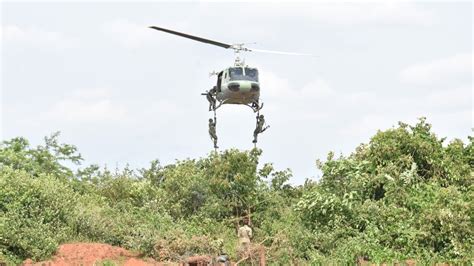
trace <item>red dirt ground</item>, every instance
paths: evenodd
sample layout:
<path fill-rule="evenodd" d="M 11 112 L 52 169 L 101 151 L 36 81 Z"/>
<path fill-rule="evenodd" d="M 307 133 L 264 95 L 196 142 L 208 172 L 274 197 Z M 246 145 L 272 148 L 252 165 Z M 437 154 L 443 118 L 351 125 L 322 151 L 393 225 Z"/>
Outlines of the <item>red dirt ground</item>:
<path fill-rule="evenodd" d="M 30 259 L 24 261 L 22 265 L 29 266 L 76 266 L 102 265 L 102 261 L 109 260 L 114 261 L 115 265 L 135 266 L 164 265 L 151 259 L 143 259 L 138 257 L 138 254 L 131 252 L 122 248 L 105 244 L 93 243 L 74 243 L 70 244 L 64 244 L 59 247 L 55 255 L 51 260 L 33 263 Z"/>

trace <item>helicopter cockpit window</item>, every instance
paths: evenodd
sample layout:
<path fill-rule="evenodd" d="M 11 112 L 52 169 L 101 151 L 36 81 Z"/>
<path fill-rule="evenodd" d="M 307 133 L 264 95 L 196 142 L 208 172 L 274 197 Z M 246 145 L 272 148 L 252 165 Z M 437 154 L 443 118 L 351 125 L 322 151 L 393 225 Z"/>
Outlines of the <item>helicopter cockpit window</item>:
<path fill-rule="evenodd" d="M 243 69 L 239 67 L 235 67 L 233 68 L 229 68 L 229 75 L 231 80 L 242 80 L 243 74 Z"/>
<path fill-rule="evenodd" d="M 251 68 L 245 68 L 245 74 L 242 67 L 234 67 L 229 69 L 230 80 L 243 80 L 258 81 L 258 73 L 257 69 Z"/>
<path fill-rule="evenodd" d="M 245 68 L 245 75 L 247 80 L 256 81 L 258 81 L 258 70 L 254 68 Z"/>

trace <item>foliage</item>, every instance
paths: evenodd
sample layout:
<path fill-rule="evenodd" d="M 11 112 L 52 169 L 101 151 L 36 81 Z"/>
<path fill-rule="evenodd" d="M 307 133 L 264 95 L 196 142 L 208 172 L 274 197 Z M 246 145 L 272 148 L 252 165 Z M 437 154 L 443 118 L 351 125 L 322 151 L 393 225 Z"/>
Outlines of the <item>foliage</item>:
<path fill-rule="evenodd" d="M 253 243 L 263 245 L 266 251 L 267 261 L 278 264 L 303 264 L 337 262 L 353 263 L 361 257 L 376 262 L 402 261 L 409 258 L 424 261 L 458 261 L 472 259 L 474 210 L 473 170 L 474 158 L 473 137 L 466 145 L 460 140 L 454 140 L 447 144 L 433 133 L 430 125 L 423 118 L 415 126 L 400 123 L 398 127 L 377 133 L 367 144 L 361 144 L 351 155 L 336 157 L 330 152 L 325 162 L 317 161 L 323 175 L 319 181 L 307 180 L 303 186 L 290 186 L 291 170 L 275 170 L 271 163 L 259 164 L 261 150 L 241 151 L 233 149 L 218 153 L 214 152 L 203 158 L 177 161 L 173 164 L 162 166 L 158 160 L 152 161 L 149 167 L 136 170 L 127 168 L 113 171 L 93 164 L 74 171 L 68 166 L 81 164 L 82 159 L 75 146 L 58 143 L 58 132 L 46 138 L 44 144 L 32 148 L 25 138 L 15 138 L 0 145 L 0 258 L 15 262 L 28 258 L 39 260 L 51 256 L 59 244 L 72 241 L 86 241 L 103 242 L 135 250 L 159 260 L 183 261 L 187 256 L 228 254 L 232 259 L 236 259 L 237 240 L 236 231 L 243 216 L 250 216 L 254 234 Z"/>
<path fill-rule="evenodd" d="M 29 257 L 36 259 L 44 258 L 55 251 L 59 243 L 65 242 L 72 233 L 68 224 L 73 212 L 75 204 L 75 194 L 69 187 L 51 176 L 40 174 L 38 178 L 34 178 L 26 172 L 22 170 L 15 170 L 8 167 L 3 167 L 0 171 L 0 207 L 2 222 L 2 227 L 0 227 L 0 245 L 6 254 L 13 254 L 24 258 Z"/>
<path fill-rule="evenodd" d="M 439 139 L 430 130 L 431 126 L 422 119 L 414 127 L 401 123 L 399 127 L 377 133 L 367 145 L 361 145 L 351 156 L 334 159 L 334 154 L 329 154 L 327 161 L 319 164 L 323 174 L 320 184 L 303 195 L 296 208 L 306 225 L 312 230 L 319 240 L 316 250 L 321 254 L 353 262 L 359 257 L 365 257 L 377 262 L 415 258 L 442 261 L 471 258 L 474 241 L 472 224 L 473 218 L 473 180 L 472 141 L 466 146 L 459 140 L 455 140 L 443 147 L 444 139 Z"/>
<path fill-rule="evenodd" d="M 0 167 L 8 166 L 14 169 L 20 169 L 25 171 L 36 177 L 41 174 L 49 174 L 59 178 L 71 178 L 73 175 L 73 171 L 60 163 L 66 161 L 75 164 L 80 164 L 82 158 L 75 146 L 67 144 L 62 144 L 58 143 L 59 131 L 45 138 L 45 145 L 40 145 L 35 148 L 31 148 L 27 139 L 21 137 L 13 138 L 12 140 L 3 142 L 0 147 Z"/>

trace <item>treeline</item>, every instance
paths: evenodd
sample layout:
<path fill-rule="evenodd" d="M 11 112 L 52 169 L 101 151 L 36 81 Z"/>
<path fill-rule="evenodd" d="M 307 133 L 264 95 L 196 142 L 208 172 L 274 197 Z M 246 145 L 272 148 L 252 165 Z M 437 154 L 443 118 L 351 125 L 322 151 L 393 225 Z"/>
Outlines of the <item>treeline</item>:
<path fill-rule="evenodd" d="M 349 264 L 361 259 L 377 262 L 392 262 L 410 259 L 427 262 L 459 262 L 473 259 L 474 204 L 473 175 L 474 156 L 473 139 L 470 135 L 468 144 L 456 139 L 447 144 L 433 133 L 430 125 L 422 119 L 415 125 L 400 124 L 396 127 L 376 134 L 369 143 L 360 145 L 351 155 L 337 157 L 331 152 L 325 161 L 316 162 L 323 174 L 319 182 L 308 180 L 302 186 L 293 186 L 287 183 L 292 174 L 290 170 L 277 170 L 270 164 L 258 163 L 262 150 L 255 149 L 250 151 L 228 150 L 218 153 L 213 152 L 204 158 L 183 160 L 163 167 L 158 161 L 152 161 L 148 168 L 135 170 L 128 169 L 110 170 L 93 165 L 74 171 L 64 165 L 81 164 L 82 158 L 75 146 L 59 143 L 58 133 L 46 138 L 43 145 L 32 147 L 26 139 L 20 137 L 3 142 L 0 148 L 0 260 L 17 263 L 26 258 L 41 260 L 52 255 L 59 244 L 73 241 L 102 242 L 135 250 L 161 261 L 180 261 L 193 254 L 227 254 L 235 260 L 237 244 L 236 229 L 242 216 L 249 215 L 254 232 L 253 242 L 265 246 L 267 261 L 279 264 L 300 264 L 336 262 Z"/>

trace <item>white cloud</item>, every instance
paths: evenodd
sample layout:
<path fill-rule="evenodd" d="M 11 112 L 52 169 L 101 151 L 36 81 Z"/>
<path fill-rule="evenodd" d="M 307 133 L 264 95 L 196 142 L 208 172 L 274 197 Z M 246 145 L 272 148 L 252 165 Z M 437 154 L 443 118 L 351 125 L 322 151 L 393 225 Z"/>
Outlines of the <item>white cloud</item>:
<path fill-rule="evenodd" d="M 15 25 L 11 25 L 0 26 L 0 34 L 2 43 L 26 44 L 27 45 L 38 45 L 47 47 L 60 48 L 67 48 L 72 47 L 77 43 L 73 39 L 69 38 L 58 32 L 46 30 L 41 28 L 35 27 L 27 27 Z"/>
<path fill-rule="evenodd" d="M 264 84 L 262 90 L 262 100 L 271 102 L 273 106 L 269 106 L 265 109 L 272 116 L 278 117 L 280 119 L 294 119 L 294 113 L 298 113 L 298 119 L 302 120 L 313 121 L 317 120 L 319 121 L 340 115 L 345 116 L 347 112 L 355 113 L 357 112 L 362 113 L 377 103 L 376 96 L 372 93 L 361 91 L 344 91 L 333 88 L 329 82 L 324 78 L 320 77 L 316 77 L 311 81 L 300 87 L 291 84 L 288 80 L 268 71 L 264 70 L 261 75 L 261 83 Z M 289 108 L 292 112 L 288 113 Z"/>
<path fill-rule="evenodd" d="M 421 9 L 412 4 L 404 3 L 378 3 L 380 4 L 368 3 L 362 4 L 349 4 L 329 5 L 325 8 L 320 9 L 316 6 L 314 10 L 317 19 L 330 23 L 350 25 L 355 24 L 377 23 L 392 24 L 430 24 L 432 20 L 432 14 L 426 10 Z"/>
<path fill-rule="evenodd" d="M 117 122 L 126 119 L 127 111 L 125 107 L 118 104 L 112 100 L 108 89 L 86 89 L 76 90 L 66 97 L 54 104 L 46 113 L 44 117 L 47 120 L 55 120 L 79 123 L 86 122 Z"/>
<path fill-rule="evenodd" d="M 291 89 L 289 80 L 281 77 L 270 71 L 260 69 L 260 82 L 265 87 L 262 89 L 261 96 L 263 98 L 274 98 L 276 97 L 285 98 L 289 97 L 293 95 L 293 93 Z"/>
<path fill-rule="evenodd" d="M 126 47 L 134 48 L 140 46 L 144 43 L 149 43 L 155 37 L 156 37 L 150 29 L 146 27 L 148 25 L 141 25 L 125 20 L 117 20 L 104 23 L 101 28 L 104 34 L 111 37 L 115 40 L 119 42 Z"/>
<path fill-rule="evenodd" d="M 263 19 L 268 18 L 272 19 L 299 18 L 307 19 L 321 23 L 333 25 L 352 26 L 356 24 L 386 24 L 419 25 L 432 24 L 434 15 L 429 10 L 421 8 L 415 4 L 405 3 L 316 3 L 309 2 L 305 3 L 291 3 L 287 2 L 278 4 L 261 2 L 255 3 L 244 3 L 252 8 L 234 9 L 235 14 L 243 13 L 247 19 Z M 209 21 L 191 16 L 195 14 L 188 15 L 172 21 L 172 25 L 168 24 L 161 25 L 159 21 L 136 21 L 120 18 L 103 23 L 101 27 L 103 34 L 110 37 L 127 48 L 138 48 L 147 45 L 154 45 L 160 41 L 162 50 L 164 41 L 170 40 L 164 33 L 158 34 L 147 27 L 155 23 L 164 27 L 205 37 L 209 35 L 209 30 L 200 33 L 199 28 L 207 28 L 211 25 L 203 24 Z M 227 12 L 230 8 L 225 5 L 209 2 L 202 2 L 196 8 L 201 17 L 208 17 L 212 19 L 221 19 L 215 15 Z M 259 26 L 246 28 L 245 32 L 247 37 L 256 36 L 270 36 L 277 28 L 262 31 Z M 229 29 L 218 26 L 212 26 L 212 31 L 218 36 L 228 36 Z"/>
<path fill-rule="evenodd" d="M 335 93 L 328 83 L 328 82 L 320 78 L 319 78 L 312 81 L 306 85 L 302 88 L 301 93 L 305 95 L 311 95 L 315 98 L 320 98 L 327 97 L 334 94 Z"/>
<path fill-rule="evenodd" d="M 71 92 L 71 96 L 72 98 L 81 99 L 91 99 L 106 98 L 110 96 L 111 95 L 111 91 L 110 89 L 102 88 L 97 88 L 93 89 L 81 89 L 75 90 Z"/>
<path fill-rule="evenodd" d="M 433 23 L 434 19 L 434 14 L 430 11 L 426 9 L 410 3 L 372 3 L 346 3 L 341 2 L 337 3 L 287 3 L 276 5 L 268 6 L 268 3 L 263 3 L 255 4 L 255 8 L 250 11 L 260 16 L 263 15 L 283 17 L 303 17 L 323 23 L 327 24 L 351 26 L 355 24 L 369 24 L 380 23 L 384 24 L 419 25 L 429 25 Z"/>
<path fill-rule="evenodd" d="M 445 58 L 434 60 L 430 62 L 419 63 L 405 68 L 400 72 L 400 77 L 403 82 L 424 85 L 437 84 L 451 81 L 463 76 L 472 75 L 472 71 L 473 53 L 462 53 L 464 54 L 459 54 Z"/>
<path fill-rule="evenodd" d="M 351 91 L 351 92 L 336 90 L 331 85 L 325 78 L 320 77 L 316 77 L 311 81 L 299 88 L 290 83 L 287 79 L 282 78 L 271 72 L 263 71 L 261 82 L 264 86 L 264 90 L 262 93 L 263 97 L 278 101 L 287 101 L 291 100 L 300 103 L 297 105 L 305 105 L 305 103 L 312 105 L 316 104 L 340 106 L 362 104 L 374 99 L 375 96 L 369 93 L 361 91 Z"/>
<path fill-rule="evenodd" d="M 327 81 L 320 77 L 316 77 L 311 81 L 300 88 L 295 87 L 294 84 L 291 84 L 288 79 L 283 78 L 268 70 L 261 70 L 261 83 L 264 87 L 261 97 L 279 100 L 287 100 L 291 99 L 296 100 L 301 100 L 304 102 L 308 100 L 321 100 L 335 95 L 336 92 L 332 89 Z"/>
<path fill-rule="evenodd" d="M 452 111 L 461 109 L 462 110 L 472 108 L 472 87 L 464 86 L 466 87 L 461 87 L 452 89 L 448 89 L 437 91 L 435 91 L 427 96 L 426 103 L 430 106 L 434 107 L 435 110 L 441 108 L 448 108 Z"/>
<path fill-rule="evenodd" d="M 153 30 L 148 27 L 154 23 L 140 22 L 133 22 L 126 19 L 118 19 L 109 21 L 102 24 L 101 29 L 104 35 L 108 36 L 114 40 L 118 42 L 126 48 L 137 48 L 141 47 L 145 45 L 156 45 L 157 42 L 162 42 L 165 40 L 167 40 L 165 34 L 157 34 L 156 30 Z M 181 28 L 185 29 L 186 22 L 181 21 L 173 27 Z M 163 44 L 159 47 L 163 49 Z"/>

